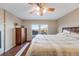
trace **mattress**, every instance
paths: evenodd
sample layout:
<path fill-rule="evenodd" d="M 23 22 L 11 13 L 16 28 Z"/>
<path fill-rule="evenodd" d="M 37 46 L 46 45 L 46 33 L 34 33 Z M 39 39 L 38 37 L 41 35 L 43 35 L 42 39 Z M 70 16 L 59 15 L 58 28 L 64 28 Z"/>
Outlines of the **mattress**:
<path fill-rule="evenodd" d="M 67 36 L 69 37 L 61 35 L 60 35 L 37 35 L 33 40 L 31 43 L 30 47 L 27 52 L 26 55 L 27 56 L 79 56 L 79 39 L 78 39 L 71 37 Z"/>

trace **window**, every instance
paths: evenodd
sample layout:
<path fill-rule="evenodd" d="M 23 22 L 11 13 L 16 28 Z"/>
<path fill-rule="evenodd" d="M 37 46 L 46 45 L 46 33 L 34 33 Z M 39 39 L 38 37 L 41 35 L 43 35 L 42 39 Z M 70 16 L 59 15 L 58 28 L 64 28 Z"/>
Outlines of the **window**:
<path fill-rule="evenodd" d="M 39 25 L 37 24 L 33 24 L 32 27 L 32 35 L 37 35 L 39 32 Z"/>
<path fill-rule="evenodd" d="M 40 27 L 40 33 L 43 34 L 47 34 L 48 30 L 48 25 L 46 24 L 41 24 Z"/>
<path fill-rule="evenodd" d="M 34 37 L 38 34 L 47 34 L 48 30 L 48 25 L 46 24 L 32 24 L 32 37 Z"/>

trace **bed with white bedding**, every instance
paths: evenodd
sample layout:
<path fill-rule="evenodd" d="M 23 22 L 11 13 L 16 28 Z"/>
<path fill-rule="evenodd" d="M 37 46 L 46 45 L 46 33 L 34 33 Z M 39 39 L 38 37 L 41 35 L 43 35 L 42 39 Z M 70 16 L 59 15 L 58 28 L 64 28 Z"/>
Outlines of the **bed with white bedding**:
<path fill-rule="evenodd" d="M 79 33 L 78 35 L 73 33 L 71 34 L 69 34 L 65 33 L 67 34 L 60 33 L 56 35 L 37 35 L 32 41 L 30 47 L 27 52 L 26 55 L 27 56 L 79 56 L 79 41 L 78 37 Z"/>

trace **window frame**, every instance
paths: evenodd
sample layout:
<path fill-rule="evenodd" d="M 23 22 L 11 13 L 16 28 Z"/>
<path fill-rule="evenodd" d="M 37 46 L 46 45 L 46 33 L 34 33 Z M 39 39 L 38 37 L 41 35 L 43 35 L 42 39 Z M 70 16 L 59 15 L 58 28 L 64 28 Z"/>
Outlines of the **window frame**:
<path fill-rule="evenodd" d="M 48 34 L 48 28 L 48 24 L 32 24 L 31 27 L 31 35 L 34 36 L 36 35 L 32 35 L 32 25 L 38 25 L 39 27 L 39 28 L 38 32 L 39 30 L 38 34 L 41 34 L 41 29 L 41 25 L 47 25 L 47 33 L 46 31 L 47 34 L 42 34 L 43 35 L 47 35 Z"/>

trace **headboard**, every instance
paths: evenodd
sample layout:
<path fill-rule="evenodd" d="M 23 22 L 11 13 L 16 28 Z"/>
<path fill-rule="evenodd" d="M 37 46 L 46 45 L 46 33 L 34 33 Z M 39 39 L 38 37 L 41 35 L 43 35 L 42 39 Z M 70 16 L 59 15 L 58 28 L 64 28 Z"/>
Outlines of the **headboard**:
<path fill-rule="evenodd" d="M 67 31 L 79 33 L 79 27 L 63 27 L 62 30 L 63 33 L 63 30 L 67 30 Z"/>

